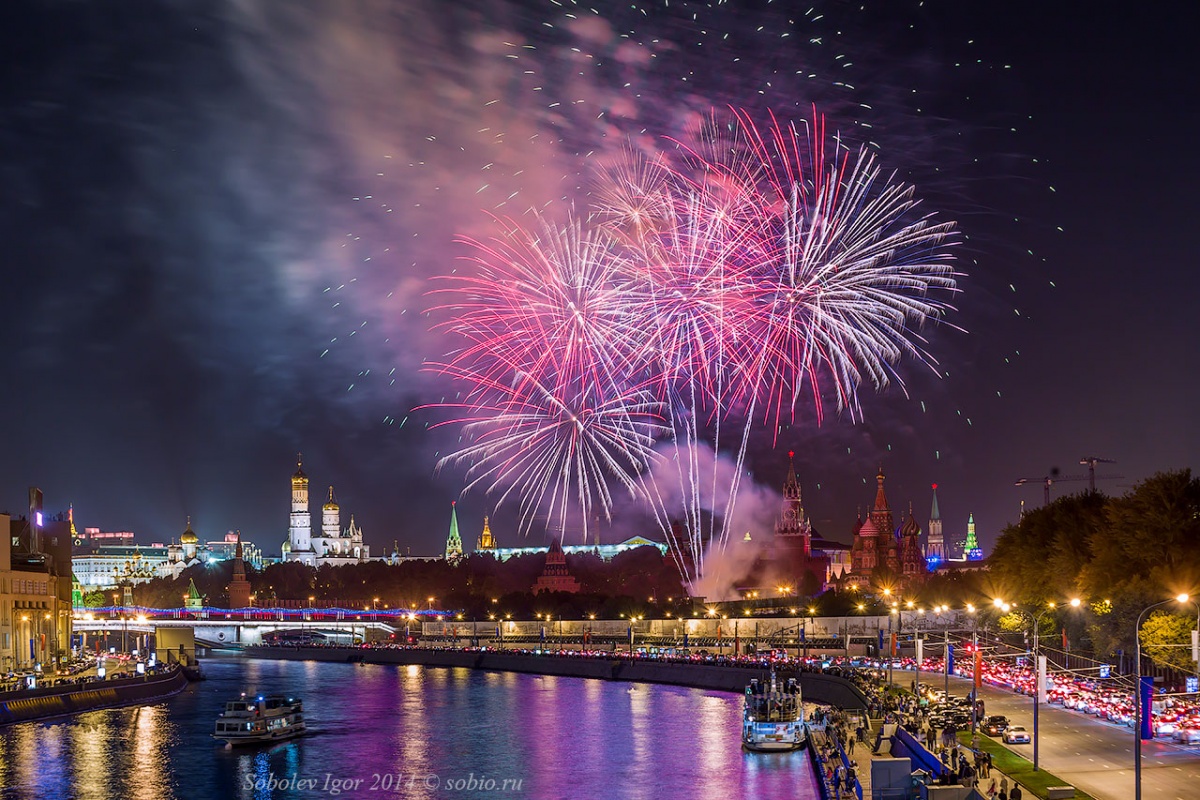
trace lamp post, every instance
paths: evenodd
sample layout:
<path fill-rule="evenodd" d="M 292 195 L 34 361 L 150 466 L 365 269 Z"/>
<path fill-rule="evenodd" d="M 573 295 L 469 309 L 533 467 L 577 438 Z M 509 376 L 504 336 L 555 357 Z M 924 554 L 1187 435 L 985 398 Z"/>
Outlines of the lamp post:
<path fill-rule="evenodd" d="M 808 628 L 813 628 L 815 633 L 815 627 L 814 623 L 816 608 L 810 606 L 808 609 L 809 614 L 807 623 L 805 627 L 804 646 L 804 659 L 807 663 L 808 655 Z"/>
<path fill-rule="evenodd" d="M 998 598 L 994 602 L 994 606 L 1005 613 L 1024 614 L 1033 624 L 1033 672 L 1034 678 L 1033 693 L 1033 771 L 1039 771 L 1040 738 L 1039 727 L 1040 696 L 1043 688 L 1043 680 L 1040 656 L 1040 622 L 1044 615 L 1057 609 L 1057 604 L 1053 602 L 1048 603 L 1046 608 L 1034 615 L 1022 609 L 1018 609 Z M 1073 608 L 1080 608 L 1082 601 L 1078 598 L 1072 598 L 1068 604 Z"/>
<path fill-rule="evenodd" d="M 923 647 L 921 646 L 920 629 L 917 617 L 913 619 L 914 635 L 914 656 L 915 666 L 914 693 L 917 696 L 918 706 L 920 705 L 920 675 L 923 652 Z M 925 612 L 923 608 L 916 609 L 918 616 L 923 616 Z M 912 600 L 907 604 L 912 608 Z"/>
<path fill-rule="evenodd" d="M 895 654 L 893 646 L 893 619 L 898 617 L 899 612 L 897 603 L 893 603 L 889 610 L 888 623 L 889 621 L 888 632 L 887 654 L 888 672 L 888 682 L 889 686 L 894 685 L 893 664 Z"/>
<path fill-rule="evenodd" d="M 1141 800 L 1142 720 L 1143 711 L 1142 706 L 1142 691 L 1140 629 L 1142 624 L 1143 618 L 1148 611 L 1171 602 L 1171 600 L 1165 600 L 1149 605 L 1139 615 L 1135 629 L 1135 712 L 1135 722 L 1134 726 L 1135 740 L 1134 756 L 1135 760 L 1134 778 L 1135 782 L 1135 800 Z M 1190 598 L 1187 594 L 1180 594 L 1174 600 L 1182 604 L 1188 602 Z"/>

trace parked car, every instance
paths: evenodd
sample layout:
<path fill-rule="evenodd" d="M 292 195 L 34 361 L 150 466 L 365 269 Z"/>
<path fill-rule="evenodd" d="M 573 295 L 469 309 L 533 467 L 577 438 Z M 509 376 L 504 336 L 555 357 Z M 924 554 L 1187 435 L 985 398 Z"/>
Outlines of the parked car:
<path fill-rule="evenodd" d="M 1029 732 L 1022 726 L 1008 726 L 1003 733 L 1003 740 L 1005 744 L 1030 743 L 1031 740 Z"/>
<path fill-rule="evenodd" d="M 999 715 L 988 716 L 983 725 L 983 729 L 984 733 L 990 736 L 999 736 L 1008 728 L 1009 724 L 1007 717 Z"/>

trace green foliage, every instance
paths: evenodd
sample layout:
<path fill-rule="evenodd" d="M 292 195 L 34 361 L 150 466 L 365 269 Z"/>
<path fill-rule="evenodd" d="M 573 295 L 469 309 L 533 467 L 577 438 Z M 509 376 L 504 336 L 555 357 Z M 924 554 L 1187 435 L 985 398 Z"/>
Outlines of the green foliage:
<path fill-rule="evenodd" d="M 1110 498 L 1095 492 L 1060 498 L 1046 507 L 1031 512 L 1003 532 L 988 563 L 998 596 L 1020 602 L 1023 607 L 1041 607 L 1042 603 L 1080 596 L 1087 599 L 1086 632 L 1098 658 L 1108 658 L 1118 649 L 1133 651 L 1136 618 L 1145 607 L 1182 591 L 1193 592 L 1200 583 L 1200 548 L 1193 546 L 1200 534 L 1200 482 L 1187 470 L 1155 474 L 1122 497 Z M 1064 616 L 1062 624 L 1079 625 Z"/>
<path fill-rule="evenodd" d="M 103 591 L 90 591 L 85 594 L 83 600 L 84 606 L 90 608 L 96 608 L 108 605 Z"/>
<path fill-rule="evenodd" d="M 1162 611 L 1154 611 L 1144 622 L 1141 628 L 1140 635 L 1144 654 L 1150 657 L 1158 665 L 1171 667 L 1184 672 L 1191 672 L 1196 668 L 1196 664 L 1191 658 L 1191 632 L 1196 625 L 1197 617 Z"/>

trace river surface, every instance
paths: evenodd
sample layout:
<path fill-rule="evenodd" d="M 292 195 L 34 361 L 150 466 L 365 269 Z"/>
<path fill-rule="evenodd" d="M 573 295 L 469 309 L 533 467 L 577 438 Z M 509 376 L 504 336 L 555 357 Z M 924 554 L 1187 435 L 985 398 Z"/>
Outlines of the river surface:
<path fill-rule="evenodd" d="M 393 665 L 360 665 L 215 657 L 203 662 L 209 679 L 158 705 L 91 712 L 61 721 L 15 725 L 0 730 L 0 799 L 207 800 L 313 797 L 420 798 L 752 798 L 802 800 L 818 797 L 808 753 L 750 754 L 740 749 L 741 696 L 704 690 L 572 678 Z M 209 737 L 224 702 L 243 692 L 291 694 L 303 698 L 310 736 L 264 748 L 228 750 Z"/>

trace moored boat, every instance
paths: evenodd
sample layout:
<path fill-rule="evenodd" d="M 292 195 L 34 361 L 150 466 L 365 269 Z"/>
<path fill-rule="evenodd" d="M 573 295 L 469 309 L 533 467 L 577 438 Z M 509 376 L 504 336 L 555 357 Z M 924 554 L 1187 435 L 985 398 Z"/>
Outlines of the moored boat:
<path fill-rule="evenodd" d="M 227 746 L 246 744 L 259 744 L 286 740 L 303 734 L 306 730 L 302 702 L 297 698 L 278 696 L 258 696 L 250 699 L 243 694 L 237 701 L 226 702 L 224 710 L 216 720 L 213 737 L 226 742 Z"/>
<path fill-rule="evenodd" d="M 745 697 L 742 743 L 746 749 L 754 751 L 783 751 L 799 749 L 805 745 L 807 739 L 800 687 L 793 677 L 784 683 L 780 683 L 772 670 L 768 683 L 763 683 L 754 678 L 746 688 Z"/>

